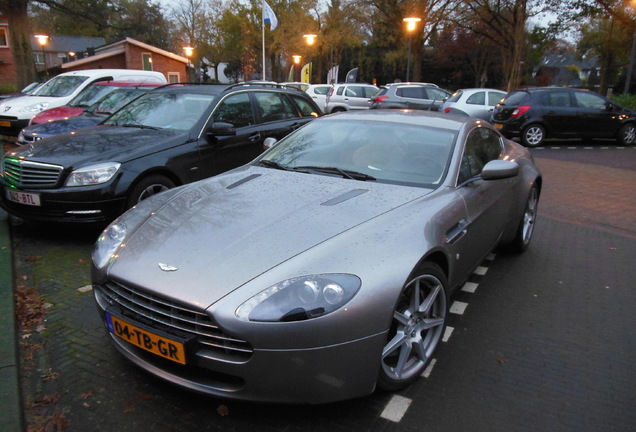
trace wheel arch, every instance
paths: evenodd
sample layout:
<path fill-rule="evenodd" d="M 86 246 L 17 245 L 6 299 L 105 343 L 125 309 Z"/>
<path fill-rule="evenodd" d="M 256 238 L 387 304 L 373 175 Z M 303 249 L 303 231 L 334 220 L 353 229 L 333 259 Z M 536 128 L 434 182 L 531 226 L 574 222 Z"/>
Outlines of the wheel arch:
<path fill-rule="evenodd" d="M 176 186 L 180 186 L 184 184 L 180 177 L 173 172 L 169 170 L 164 167 L 154 167 L 143 172 L 138 175 L 133 182 L 129 185 L 127 189 L 127 193 L 131 191 L 139 182 L 148 177 L 155 175 L 159 175 L 167 178 L 173 182 Z"/>

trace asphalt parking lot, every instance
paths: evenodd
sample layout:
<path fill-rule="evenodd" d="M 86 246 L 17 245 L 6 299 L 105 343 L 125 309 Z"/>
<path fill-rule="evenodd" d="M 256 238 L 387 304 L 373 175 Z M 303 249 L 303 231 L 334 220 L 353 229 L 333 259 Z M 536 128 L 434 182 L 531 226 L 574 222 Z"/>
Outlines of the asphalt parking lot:
<path fill-rule="evenodd" d="M 15 287 L 29 299 L 35 316 L 18 331 L 20 378 L 25 419 L 31 430 L 104 431 L 126 430 L 333 431 L 383 430 L 484 431 L 632 431 L 636 422 L 633 402 L 636 398 L 636 346 L 632 334 L 636 296 L 631 283 L 636 277 L 632 251 L 636 250 L 636 148 L 557 143 L 532 151 L 544 176 L 544 188 L 539 209 L 539 219 L 533 243 L 526 254 L 517 256 L 495 251 L 455 298 L 445 342 L 438 350 L 435 363 L 415 385 L 398 394 L 377 393 L 366 398 L 322 406 L 286 406 L 240 403 L 199 396 L 167 385 L 131 366 L 109 345 L 91 297 L 89 267 L 91 246 L 99 231 L 92 229 L 55 229 L 11 220 Z"/>

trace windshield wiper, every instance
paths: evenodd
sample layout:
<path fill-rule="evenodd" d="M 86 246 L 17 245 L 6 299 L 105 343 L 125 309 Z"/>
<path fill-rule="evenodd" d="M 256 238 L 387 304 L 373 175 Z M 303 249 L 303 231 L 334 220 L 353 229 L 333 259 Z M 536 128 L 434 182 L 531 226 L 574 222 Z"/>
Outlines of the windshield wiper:
<path fill-rule="evenodd" d="M 136 128 L 145 129 L 160 130 L 161 128 L 153 126 L 144 125 L 140 124 L 134 124 L 130 123 L 132 124 L 119 124 L 115 126 L 123 127 Z"/>
<path fill-rule="evenodd" d="M 345 178 L 356 180 L 368 181 L 372 181 L 376 180 L 376 178 L 367 174 L 355 171 L 349 170 L 344 170 L 340 168 L 334 167 L 310 166 L 301 166 L 297 167 L 294 167 L 293 170 L 303 172 L 307 172 L 309 173 L 314 172 L 330 174 L 337 174 Z"/>
<path fill-rule="evenodd" d="M 263 166 L 271 168 L 273 168 L 281 170 L 288 170 L 288 168 L 276 162 L 269 160 L 260 160 L 258 163 L 259 166 Z"/>

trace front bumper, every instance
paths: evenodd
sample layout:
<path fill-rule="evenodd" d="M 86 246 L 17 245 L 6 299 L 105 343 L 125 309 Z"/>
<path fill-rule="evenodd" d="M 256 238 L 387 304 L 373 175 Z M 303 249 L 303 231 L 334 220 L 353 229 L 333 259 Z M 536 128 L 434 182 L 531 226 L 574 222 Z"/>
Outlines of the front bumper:
<path fill-rule="evenodd" d="M 114 219 L 124 211 L 125 197 L 113 198 L 109 193 L 106 186 L 97 187 L 50 189 L 12 189 L 16 191 L 33 194 L 37 194 L 40 202 L 39 206 L 19 203 L 9 200 L 7 190 L 10 188 L 0 181 L 0 206 L 9 213 L 18 217 L 29 220 L 52 222 L 99 223 L 108 222 Z"/>
<path fill-rule="evenodd" d="M 0 135 L 16 137 L 22 129 L 29 125 L 29 119 L 19 119 L 15 117 L 4 116 L 0 116 Z"/>
<path fill-rule="evenodd" d="M 138 347 L 108 332 L 109 336 L 117 349 L 126 357 L 141 368 L 162 379 L 188 389 L 223 398 L 250 401 L 301 404 L 320 404 L 364 396 L 374 392 L 380 365 L 381 352 L 386 340 L 386 334 L 382 333 L 343 343 L 306 349 L 261 349 L 254 347 L 245 359 L 225 358 L 221 356 L 207 355 L 204 348 L 194 350 L 189 354 L 185 365 L 168 360 Z M 101 317 L 106 322 L 105 311 L 111 306 L 98 287 L 94 286 L 94 294 Z"/>

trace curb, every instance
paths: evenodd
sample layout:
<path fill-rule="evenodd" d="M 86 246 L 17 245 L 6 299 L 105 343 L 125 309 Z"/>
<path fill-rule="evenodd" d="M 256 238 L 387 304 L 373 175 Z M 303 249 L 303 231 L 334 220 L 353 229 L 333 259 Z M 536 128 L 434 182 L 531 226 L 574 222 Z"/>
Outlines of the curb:
<path fill-rule="evenodd" d="M 0 417 L 1 421 L 0 430 L 10 432 L 22 432 L 24 423 L 19 382 L 19 365 L 17 348 L 13 270 L 11 239 L 8 217 L 5 211 L 0 210 Z"/>

